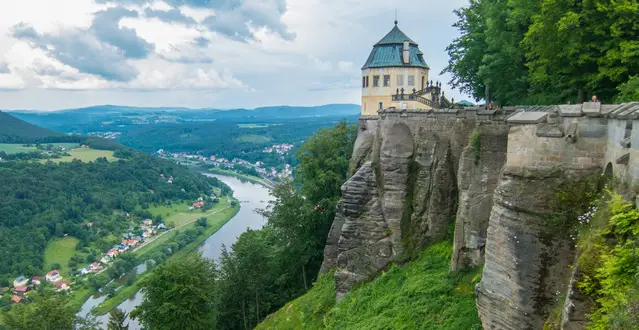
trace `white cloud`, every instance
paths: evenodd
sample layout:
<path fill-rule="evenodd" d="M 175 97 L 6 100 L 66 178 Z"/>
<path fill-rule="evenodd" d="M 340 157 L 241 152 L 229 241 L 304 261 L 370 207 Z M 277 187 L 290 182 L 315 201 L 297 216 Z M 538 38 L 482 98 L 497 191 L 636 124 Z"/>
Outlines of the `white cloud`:
<path fill-rule="evenodd" d="M 208 7 L 188 6 L 198 0 L 108 0 L 24 0 L 0 5 L 0 61 L 12 70 L 8 73 L 0 73 L 0 108 L 62 108 L 77 100 L 79 106 L 88 102 L 142 105 L 146 103 L 200 107 L 254 107 L 264 105 L 291 104 L 309 105 L 337 102 L 360 103 L 359 87 L 360 69 L 373 45 L 391 29 L 394 18 L 394 7 L 398 7 L 400 28 L 420 44 L 434 81 L 447 62 L 445 47 L 456 35 L 456 30 L 450 26 L 455 20 L 452 10 L 466 4 L 467 0 L 453 0 L 445 2 L 397 2 L 390 4 L 385 0 L 239 0 L 241 13 L 215 3 Z M 137 17 L 124 17 L 119 21 L 118 28 L 127 29 L 154 47 L 147 56 L 120 59 L 122 66 L 133 68 L 137 74 L 130 80 L 111 81 L 94 74 L 83 73 L 74 67 L 65 64 L 49 53 L 51 49 L 32 47 L 28 41 L 9 37 L 11 27 L 21 22 L 31 25 L 39 35 L 64 36 L 67 31 L 82 31 L 90 28 L 96 12 L 117 6 L 116 2 L 138 13 Z M 177 19 L 149 17 L 144 13 L 148 9 L 186 16 L 192 24 L 180 24 Z M 206 19 L 222 13 L 236 18 L 230 21 L 217 21 L 213 28 L 204 23 Z M 446 90 L 446 95 L 462 98 L 457 92 Z M 47 99 L 28 95 L 47 95 Z M 438 79 L 447 82 L 447 76 Z M 130 39 L 116 41 L 122 43 Z"/>

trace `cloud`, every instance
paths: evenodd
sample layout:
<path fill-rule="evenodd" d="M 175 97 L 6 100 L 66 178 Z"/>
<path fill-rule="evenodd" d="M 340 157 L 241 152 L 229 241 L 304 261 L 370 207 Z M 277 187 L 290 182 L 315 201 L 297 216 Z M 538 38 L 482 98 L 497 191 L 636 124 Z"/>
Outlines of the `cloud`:
<path fill-rule="evenodd" d="M 202 37 L 198 37 L 194 39 L 194 44 L 200 47 L 208 47 L 209 43 L 210 45 L 210 40 L 206 38 Z"/>
<path fill-rule="evenodd" d="M 107 80 L 124 81 L 130 81 L 137 76 L 138 70 L 126 61 L 120 50 L 100 42 L 95 35 L 81 29 L 71 29 L 61 31 L 57 34 L 44 33 L 38 34 L 32 26 L 20 22 L 11 29 L 11 35 L 15 38 L 28 42 L 32 47 L 37 48 L 64 64 L 76 69 L 81 72 L 99 76 Z"/>
<path fill-rule="evenodd" d="M 139 37 L 134 29 L 119 26 L 120 20 L 125 17 L 137 18 L 139 14 L 135 11 L 126 9 L 122 7 L 113 7 L 103 11 L 97 12 L 94 17 L 92 25 L 90 29 L 100 41 L 102 41 L 121 50 L 125 58 L 134 58 L 138 59 L 147 57 L 149 53 L 153 51 L 154 45 Z"/>
<path fill-rule="evenodd" d="M 176 23 L 183 24 L 189 26 L 194 25 L 198 23 L 193 18 L 185 16 L 179 9 L 175 8 L 171 9 L 167 11 L 159 10 L 154 10 L 150 8 L 146 8 L 144 12 L 146 17 L 152 18 L 156 18 L 164 22 L 169 23 Z"/>
<path fill-rule="evenodd" d="M 0 62 L 0 74 L 10 73 L 11 72 L 8 66 L 8 63 L 4 62 Z"/>

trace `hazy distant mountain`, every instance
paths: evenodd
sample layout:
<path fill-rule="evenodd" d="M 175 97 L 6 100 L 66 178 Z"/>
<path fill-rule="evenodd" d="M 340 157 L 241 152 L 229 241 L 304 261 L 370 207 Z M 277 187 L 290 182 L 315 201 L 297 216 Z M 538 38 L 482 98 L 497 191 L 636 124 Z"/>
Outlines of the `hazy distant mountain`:
<path fill-rule="evenodd" d="M 61 136 L 62 134 L 28 123 L 13 116 L 7 113 L 0 111 L 0 143 L 10 143 L 14 142 L 19 143 L 28 142 L 46 137 L 55 136 Z"/>
<path fill-rule="evenodd" d="M 219 121 L 271 121 L 281 119 L 291 119 L 312 117 L 316 118 L 323 117 L 345 117 L 359 114 L 361 106 L 353 104 L 330 104 L 321 106 L 309 107 L 285 106 L 263 107 L 251 110 L 245 109 L 222 110 L 218 109 L 196 109 L 169 107 L 150 108 L 146 107 L 134 107 L 110 105 L 105 105 L 74 109 L 68 109 L 53 111 L 10 110 L 12 115 L 33 124 L 48 128 L 67 132 L 76 131 L 80 128 L 87 125 L 94 127 L 101 124 L 110 126 L 121 125 L 168 124 Z"/>

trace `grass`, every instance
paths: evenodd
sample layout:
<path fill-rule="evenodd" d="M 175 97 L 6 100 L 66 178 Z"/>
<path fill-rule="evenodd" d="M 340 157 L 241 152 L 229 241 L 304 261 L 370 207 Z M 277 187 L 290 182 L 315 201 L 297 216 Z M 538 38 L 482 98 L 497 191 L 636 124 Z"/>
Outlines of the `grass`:
<path fill-rule="evenodd" d="M 253 134 L 245 134 L 234 138 L 235 142 L 243 143 L 247 143 L 260 144 L 267 143 L 271 141 L 271 138 L 265 136 Z"/>
<path fill-rule="evenodd" d="M 42 162 L 51 161 L 56 163 L 63 162 L 70 162 L 74 159 L 77 159 L 83 162 L 95 161 L 98 158 L 102 157 L 106 157 L 110 161 L 118 159 L 114 156 L 114 152 L 110 150 L 100 150 L 89 148 L 76 148 L 69 151 L 70 156 L 65 156 L 60 158 L 54 159 L 42 160 Z"/>
<path fill-rule="evenodd" d="M 331 274 L 320 277 L 309 292 L 288 304 L 262 322 L 256 329 L 481 329 L 481 323 L 475 306 L 474 285 L 480 281 L 481 268 L 449 274 L 449 263 L 452 252 L 452 242 L 443 242 L 431 246 L 424 251 L 418 259 L 406 264 L 402 267 L 392 266 L 371 282 L 365 283 L 354 289 L 340 303 L 335 303 L 333 278 Z"/>
<path fill-rule="evenodd" d="M 194 251 L 206 240 L 237 214 L 240 208 L 239 203 L 234 207 L 225 209 L 208 218 L 209 227 L 192 242 L 174 254 L 170 256 L 167 260 L 174 258 L 179 258 Z M 138 277 L 133 285 L 118 290 L 115 296 L 105 301 L 97 307 L 93 309 L 92 314 L 99 316 L 107 313 L 111 310 L 119 305 L 126 300 L 134 296 L 140 290 L 140 281 L 148 276 L 151 272 L 146 272 Z M 135 252 L 141 256 L 152 253 L 162 247 L 158 244 L 155 248 L 143 251 L 141 249 Z M 186 230 L 196 225 L 193 223 L 180 228 Z"/>
<path fill-rule="evenodd" d="M 224 209 L 229 209 L 230 203 L 223 197 L 213 208 L 205 212 L 202 212 L 198 210 L 188 211 L 188 205 L 182 204 L 177 206 L 166 213 L 160 214 L 163 216 L 168 213 L 172 214 L 164 219 L 164 224 L 172 224 L 176 227 L 183 226 L 178 229 L 183 230 L 195 227 L 194 222 L 199 218 L 212 216 L 213 218 L 217 218 L 219 214 L 224 214 Z M 137 250 L 134 252 L 138 255 L 143 255 L 155 250 L 156 247 L 160 246 L 169 240 L 173 235 L 169 233 L 161 236 Z M 148 209 L 154 216 L 158 215 L 153 211 L 161 211 L 167 209 L 164 207 L 153 207 Z M 209 218 L 209 223 L 212 221 Z M 214 215 L 210 214 L 216 212 Z"/>
<path fill-rule="evenodd" d="M 23 144 L 0 144 L 0 151 L 3 151 L 8 154 L 23 153 L 37 151 L 35 145 L 31 147 L 24 147 Z M 75 143 L 51 143 L 52 145 L 57 146 L 63 146 L 68 149 L 73 148 L 77 148 L 79 144 Z M 46 143 L 42 145 L 47 145 Z"/>
<path fill-rule="evenodd" d="M 80 240 L 74 237 L 66 237 L 64 238 L 56 238 L 48 242 L 45 248 L 44 255 L 45 270 L 49 271 L 53 269 L 52 265 L 56 263 L 60 264 L 60 268 L 58 270 L 63 274 L 69 271 L 68 262 L 74 254 L 82 254 L 75 249 Z"/>

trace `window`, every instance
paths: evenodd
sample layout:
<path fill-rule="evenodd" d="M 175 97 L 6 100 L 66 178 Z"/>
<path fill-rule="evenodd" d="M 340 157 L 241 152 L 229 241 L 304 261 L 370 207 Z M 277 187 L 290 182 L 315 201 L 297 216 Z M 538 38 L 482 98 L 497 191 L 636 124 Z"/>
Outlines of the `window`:
<path fill-rule="evenodd" d="M 366 78 L 364 75 L 362 78 L 362 88 L 365 88 L 366 86 Z"/>
<path fill-rule="evenodd" d="M 366 87 L 369 87 L 369 76 L 364 77 L 366 78 Z"/>
<path fill-rule="evenodd" d="M 402 74 L 398 75 L 397 76 L 397 86 L 403 86 L 404 84 L 404 75 L 400 75 Z"/>
<path fill-rule="evenodd" d="M 384 79 L 383 81 L 384 87 L 390 87 L 390 75 L 384 75 Z"/>
<path fill-rule="evenodd" d="M 383 102 L 378 102 L 378 106 L 379 110 L 382 110 L 383 108 Z"/>
<path fill-rule="evenodd" d="M 413 75 L 409 75 L 408 78 L 408 86 L 414 86 L 415 84 L 415 76 Z"/>
<path fill-rule="evenodd" d="M 379 87 L 379 83 L 380 77 L 378 75 L 374 75 L 376 76 L 373 76 L 373 87 Z"/>

